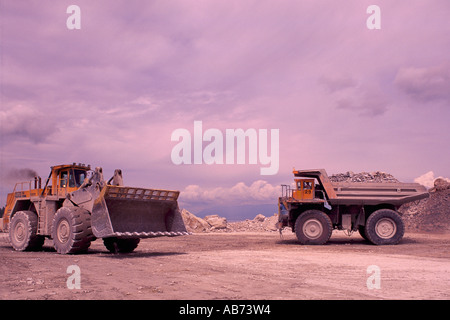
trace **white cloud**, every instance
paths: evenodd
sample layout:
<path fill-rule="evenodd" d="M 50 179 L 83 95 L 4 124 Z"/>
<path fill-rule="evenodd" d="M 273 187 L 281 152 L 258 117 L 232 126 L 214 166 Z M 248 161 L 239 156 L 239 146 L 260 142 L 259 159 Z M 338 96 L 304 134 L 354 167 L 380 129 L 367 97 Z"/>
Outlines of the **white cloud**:
<path fill-rule="evenodd" d="M 408 67 L 410 68 L 401 68 L 398 72 L 395 79 L 395 83 L 401 90 L 415 99 L 418 99 L 422 101 L 439 100 L 449 101 L 450 97 L 450 64 L 442 64 L 444 65 L 424 68 Z"/>
<path fill-rule="evenodd" d="M 433 171 L 430 171 L 414 179 L 414 182 L 418 183 L 428 188 L 430 188 L 434 187 L 434 181 L 439 178 L 443 179 L 449 182 L 450 182 L 450 180 L 449 178 L 439 177 L 435 177 Z"/>
<path fill-rule="evenodd" d="M 318 82 L 329 91 L 330 96 L 335 100 L 335 104 L 337 109 L 354 111 L 360 116 L 372 117 L 382 115 L 388 110 L 388 104 L 385 98 L 383 98 L 383 92 L 374 84 L 366 84 L 362 81 L 358 81 L 347 74 L 340 75 L 325 75 L 320 78 Z"/>
<path fill-rule="evenodd" d="M 4 110 L 0 110 L 1 134 L 5 136 L 17 136 L 24 137 L 34 142 L 42 142 L 57 129 L 53 120 L 44 113 L 31 106 L 27 105 L 18 104 L 8 108 L 4 107 Z"/>
<path fill-rule="evenodd" d="M 263 202 L 270 203 L 275 203 L 276 199 L 281 193 L 281 186 L 274 186 L 263 180 L 255 181 L 249 186 L 242 182 L 237 183 L 233 186 L 228 188 L 223 187 L 209 188 L 203 188 L 197 185 L 188 185 L 181 193 L 182 200 L 189 203 L 206 202 L 216 203 L 238 204 L 259 203 Z"/>

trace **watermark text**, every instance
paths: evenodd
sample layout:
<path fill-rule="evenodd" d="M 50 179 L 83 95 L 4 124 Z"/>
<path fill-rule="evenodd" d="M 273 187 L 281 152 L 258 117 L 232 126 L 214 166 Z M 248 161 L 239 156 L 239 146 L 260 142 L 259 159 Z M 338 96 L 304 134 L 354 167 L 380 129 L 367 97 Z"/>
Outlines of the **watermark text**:
<path fill-rule="evenodd" d="M 193 134 L 188 130 L 183 128 L 176 129 L 172 132 L 171 141 L 179 141 L 172 149 L 171 156 L 172 163 L 179 165 L 183 164 L 188 165 L 193 164 L 197 165 L 202 164 L 260 164 L 264 166 L 260 168 L 260 175 L 274 175 L 278 173 L 279 167 L 279 129 L 261 129 L 257 130 L 251 128 L 244 131 L 244 129 L 226 129 L 224 134 L 220 129 L 210 128 L 203 132 L 203 125 L 202 121 L 194 121 Z"/>

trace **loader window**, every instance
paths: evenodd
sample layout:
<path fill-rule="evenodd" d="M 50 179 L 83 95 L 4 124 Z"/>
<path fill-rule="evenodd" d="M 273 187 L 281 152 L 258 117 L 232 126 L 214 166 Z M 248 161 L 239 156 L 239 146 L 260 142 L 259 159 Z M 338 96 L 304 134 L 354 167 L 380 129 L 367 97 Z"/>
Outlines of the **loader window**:
<path fill-rule="evenodd" d="M 60 177 L 60 188 L 65 188 L 67 185 L 68 176 L 68 172 L 66 171 L 62 171 L 60 175 L 61 179 Z"/>
<path fill-rule="evenodd" d="M 78 170 L 76 169 L 71 171 L 70 179 L 69 183 L 69 187 L 79 187 L 83 182 L 86 177 L 86 171 L 82 170 Z"/>

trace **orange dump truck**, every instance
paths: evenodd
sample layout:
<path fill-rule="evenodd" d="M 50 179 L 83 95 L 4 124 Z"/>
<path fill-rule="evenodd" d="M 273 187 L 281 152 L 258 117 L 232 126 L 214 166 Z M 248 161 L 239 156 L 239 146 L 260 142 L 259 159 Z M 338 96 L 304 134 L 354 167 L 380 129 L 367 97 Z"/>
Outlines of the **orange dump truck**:
<path fill-rule="evenodd" d="M 404 232 L 404 225 L 400 215 L 397 210 L 402 204 L 429 197 L 429 194 L 424 186 L 416 183 L 378 183 L 366 182 L 362 183 L 338 182 L 332 182 L 324 169 L 304 170 L 294 170 L 295 188 L 288 185 L 282 185 L 282 195 L 278 200 L 279 213 L 277 226 L 280 231 L 285 227 L 290 227 L 296 234 L 298 241 L 302 244 L 325 244 L 329 239 L 333 229 L 345 230 L 349 232 L 358 231 L 362 237 L 376 245 L 391 244 L 396 244 L 402 239 Z"/>

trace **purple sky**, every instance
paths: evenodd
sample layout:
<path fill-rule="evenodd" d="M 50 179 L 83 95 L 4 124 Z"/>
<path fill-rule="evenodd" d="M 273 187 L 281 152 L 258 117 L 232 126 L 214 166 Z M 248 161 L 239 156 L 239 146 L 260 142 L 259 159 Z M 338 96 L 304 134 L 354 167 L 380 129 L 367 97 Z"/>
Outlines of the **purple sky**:
<path fill-rule="evenodd" d="M 435 176 L 450 177 L 450 22 L 450 0 L 401 0 L 246 1 L 215 0 L 175 1 L 30 1 L 0 0 L 1 46 L 1 89 L 0 206 L 14 186 L 10 171 L 29 167 L 45 178 L 51 165 L 80 162 L 103 167 L 108 179 L 116 168 L 123 168 L 125 185 L 182 190 L 180 201 L 188 208 L 199 208 L 203 205 L 253 203 L 275 203 L 279 184 L 292 182 L 292 169 L 325 168 L 329 173 L 385 170 L 406 183 L 432 170 Z M 173 130 L 183 127 L 192 133 L 195 120 L 202 121 L 204 130 L 215 128 L 224 133 L 226 129 L 279 129 L 280 168 L 277 175 L 260 176 L 260 165 L 173 165 L 170 152 L 177 143 L 170 140 Z M 381 8 L 381 30 L 368 30 L 366 8 L 374 3 Z M 66 9 L 73 3 L 81 8 L 81 30 L 68 30 Z"/>

